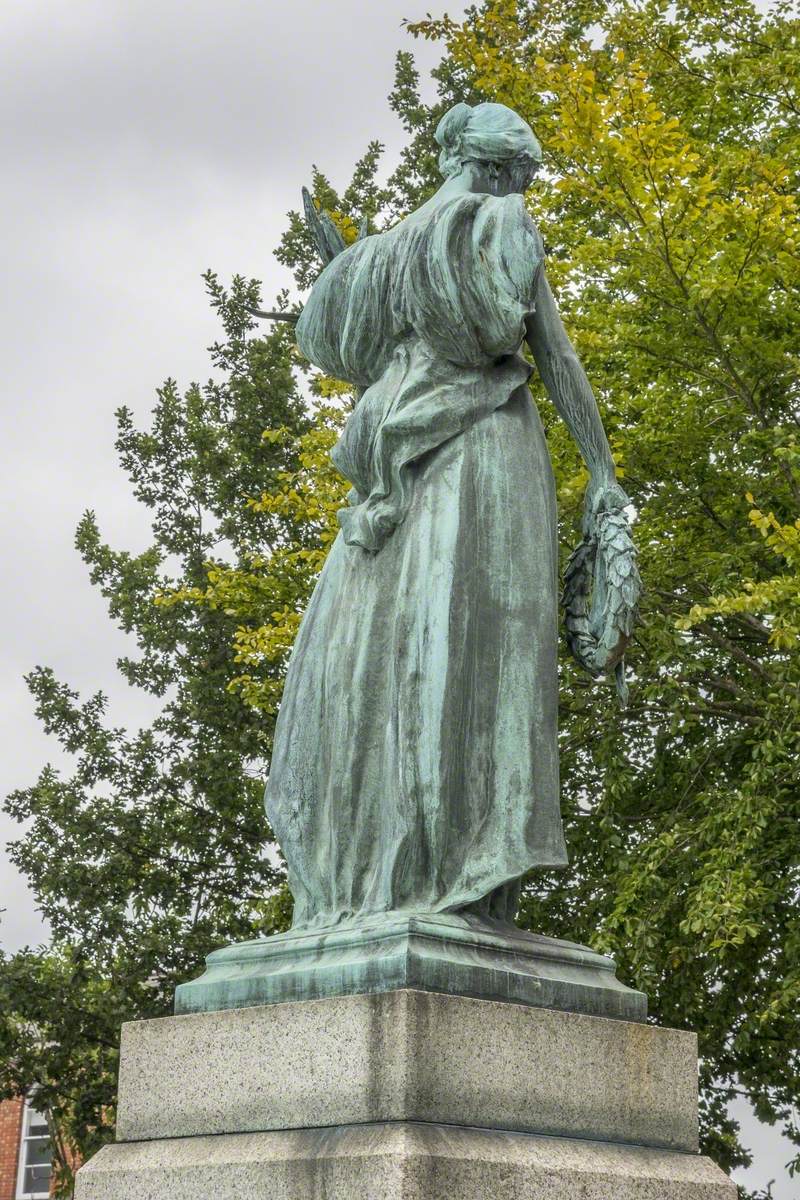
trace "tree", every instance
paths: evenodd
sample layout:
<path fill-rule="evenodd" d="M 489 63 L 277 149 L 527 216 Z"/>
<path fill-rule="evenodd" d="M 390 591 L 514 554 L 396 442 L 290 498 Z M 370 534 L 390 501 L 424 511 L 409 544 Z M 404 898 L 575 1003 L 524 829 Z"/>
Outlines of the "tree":
<path fill-rule="evenodd" d="M 31 826 L 11 847 L 12 860 L 28 878 L 53 932 L 53 946 L 0 961 L 0 1087 L 6 1095 L 36 1086 L 39 1104 L 51 1114 L 63 1187 L 69 1194 L 71 1151 L 90 1154 L 112 1133 L 120 1021 L 170 1012 L 175 983 L 196 973 L 206 953 L 219 944 L 272 929 L 285 918 L 272 898 L 283 872 L 265 843 L 262 767 L 270 746 L 271 722 L 226 689 L 237 670 L 232 646 L 235 624 L 224 611 L 154 604 L 161 591 L 203 582 L 210 558 L 243 561 L 254 545 L 265 555 L 291 534 L 291 516 L 246 505 L 245 500 L 295 464 L 291 442 L 262 440 L 263 429 L 278 424 L 301 436 L 309 418 L 297 383 L 292 337 L 283 325 L 257 339 L 247 307 L 258 304 L 258 286 L 236 278 L 229 292 L 209 273 L 206 285 L 225 334 L 211 349 L 214 378 L 181 394 L 171 379 L 160 388 L 150 428 L 138 431 L 128 410 L 119 410 L 117 450 L 136 497 L 152 512 L 152 545 L 136 556 L 103 543 L 95 516 L 87 512 L 77 531 L 76 544 L 115 621 L 136 638 L 136 653 L 118 662 L 124 678 L 162 701 L 152 726 L 132 733 L 108 725 L 102 693 L 82 700 L 48 669 L 37 668 L 28 679 L 40 720 L 76 762 L 67 778 L 48 765 L 33 786 L 9 796 L 5 810 Z"/>
<path fill-rule="evenodd" d="M 779 1122 L 800 1143 L 791 1113 L 800 1092 L 798 866 L 800 804 L 797 517 L 800 506 L 800 474 L 796 445 L 798 418 L 798 19 L 786 3 L 763 14 L 747 1 L 686 0 L 673 7 L 658 0 L 574 3 L 497 0 L 470 10 L 464 23 L 426 21 L 412 27 L 419 36 L 443 38 L 449 51 L 441 81 L 445 103 L 463 94 L 509 103 L 530 120 L 545 149 L 549 179 L 531 200 L 549 249 L 549 266 L 581 358 L 598 391 L 618 462 L 638 511 L 638 539 L 646 589 L 641 630 L 632 656 L 632 704 L 618 717 L 564 664 L 562 764 L 574 871 L 563 879 L 530 881 L 524 916 L 537 929 L 576 936 L 614 953 L 627 976 L 646 990 L 660 1022 L 697 1028 L 702 1046 L 704 1143 L 725 1167 L 744 1161 L 725 1104 L 738 1088 L 751 1098 L 761 1119 Z M 547 423 L 564 517 L 570 522 L 583 474 L 560 425 Z M 424 114 L 414 112 L 409 131 L 417 141 L 429 137 Z"/>

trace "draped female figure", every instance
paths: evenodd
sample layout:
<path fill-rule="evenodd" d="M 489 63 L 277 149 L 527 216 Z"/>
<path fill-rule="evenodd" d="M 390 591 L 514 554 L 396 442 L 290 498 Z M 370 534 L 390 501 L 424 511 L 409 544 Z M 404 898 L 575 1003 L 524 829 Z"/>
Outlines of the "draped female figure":
<path fill-rule="evenodd" d="M 459 105 L 447 113 L 436 133 L 445 183 L 430 200 L 386 232 L 362 238 L 332 259 L 315 282 L 297 327 L 298 344 L 313 364 L 363 391 L 332 457 L 353 486 L 340 530 L 310 601 L 293 649 L 276 729 L 266 800 L 269 820 L 287 858 L 296 929 L 321 929 L 395 913 L 474 913 L 510 922 L 517 906 L 520 879 L 533 868 L 562 867 L 567 861 L 559 808 L 557 732 L 557 522 L 553 473 L 541 421 L 527 386 L 532 367 L 520 351 L 526 338 L 547 390 L 576 439 L 591 472 L 586 513 L 625 510 L 592 392 L 561 324 L 545 274 L 543 244 L 523 199 L 542 155 L 529 125 L 502 104 Z"/>

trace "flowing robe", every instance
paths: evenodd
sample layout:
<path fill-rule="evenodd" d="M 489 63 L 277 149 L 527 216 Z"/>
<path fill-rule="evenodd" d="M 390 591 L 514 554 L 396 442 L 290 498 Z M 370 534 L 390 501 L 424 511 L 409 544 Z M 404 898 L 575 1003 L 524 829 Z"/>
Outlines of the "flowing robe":
<path fill-rule="evenodd" d="M 295 905 L 294 928 L 321 928 L 383 914 L 473 911 L 512 920 L 521 876 L 534 867 L 562 866 L 567 862 L 559 812 L 557 740 L 557 560 L 554 480 L 542 426 L 526 385 L 531 369 L 519 353 L 543 258 L 541 239 L 520 197 L 469 193 L 433 200 L 389 231 L 357 242 L 332 261 L 317 279 L 298 325 L 298 343 L 310 359 L 327 372 L 366 389 L 333 452 L 334 461 L 354 486 L 337 536 L 295 641 L 276 729 L 266 800 L 270 822 L 286 856 Z"/>

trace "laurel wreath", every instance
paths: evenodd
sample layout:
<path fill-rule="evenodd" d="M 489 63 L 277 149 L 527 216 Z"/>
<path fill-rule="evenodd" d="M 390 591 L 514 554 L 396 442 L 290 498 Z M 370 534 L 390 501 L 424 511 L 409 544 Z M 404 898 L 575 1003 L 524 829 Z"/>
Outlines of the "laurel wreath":
<path fill-rule="evenodd" d="M 637 565 L 637 553 L 631 535 L 629 523 L 623 508 L 613 507 L 595 512 L 588 520 L 583 539 L 570 556 L 565 572 L 562 598 L 567 642 L 574 659 L 595 678 L 614 670 L 617 693 L 623 708 L 628 697 L 623 656 L 633 631 L 642 584 Z"/>

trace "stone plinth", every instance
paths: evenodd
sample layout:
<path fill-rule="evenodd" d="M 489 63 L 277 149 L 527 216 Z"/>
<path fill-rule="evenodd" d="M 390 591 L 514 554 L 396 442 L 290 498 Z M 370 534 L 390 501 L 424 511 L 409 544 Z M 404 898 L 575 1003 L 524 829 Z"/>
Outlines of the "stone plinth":
<path fill-rule="evenodd" d="M 694 1035 L 631 1022 L 422 991 L 407 990 L 175 1017 L 126 1025 L 122 1041 L 117 1144 L 105 1148 L 79 1171 L 75 1200 L 369 1200 L 680 1200 L 735 1200 L 736 1188 L 713 1164 L 697 1155 L 697 1050 Z"/>
<path fill-rule="evenodd" d="M 633 1021 L 646 1020 L 647 997 L 617 981 L 614 960 L 579 944 L 530 933 L 511 925 L 466 914 L 393 914 L 330 929 L 288 933 L 237 944 L 215 951 L 208 957 L 205 975 L 176 988 L 175 1013 L 181 1014 L 347 995 L 414 989 L 511 1002 Z"/>
<path fill-rule="evenodd" d="M 687 1151 L 697 1150 L 697 1051 L 695 1034 L 646 1025 L 463 997 L 409 990 L 176 1017 L 125 1024 L 123 1031 L 119 1087 L 118 1135 L 123 1141 L 393 1121 L 434 1122 L 640 1143 Z"/>
<path fill-rule="evenodd" d="M 708 1160 L 695 1155 L 622 1145 L 438 1125 L 386 1124 L 339 1128 L 193 1138 L 119 1145 L 103 1149 L 78 1175 L 77 1200 L 244 1200 L 637 1200 L 736 1200 L 736 1187 Z"/>

